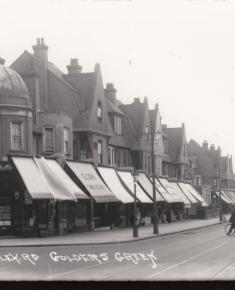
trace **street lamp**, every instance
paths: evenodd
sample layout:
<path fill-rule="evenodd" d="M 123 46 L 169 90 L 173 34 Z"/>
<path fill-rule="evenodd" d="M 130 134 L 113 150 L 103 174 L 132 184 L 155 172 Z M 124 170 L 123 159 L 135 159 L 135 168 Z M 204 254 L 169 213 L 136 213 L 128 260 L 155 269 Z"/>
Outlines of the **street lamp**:
<path fill-rule="evenodd" d="M 133 231 L 133 237 L 138 237 L 138 232 L 137 215 L 137 203 L 136 192 L 137 178 L 137 174 L 135 169 L 134 167 L 133 174 L 134 192 L 134 214 Z"/>
<path fill-rule="evenodd" d="M 218 182 L 219 192 L 219 221 L 222 222 L 222 205 L 221 190 L 221 151 L 219 151 L 219 178 Z"/>
<path fill-rule="evenodd" d="M 153 121 L 151 121 L 151 154 L 152 172 L 152 176 L 153 194 L 153 234 L 157 234 L 159 233 L 158 224 L 157 212 L 156 201 L 156 194 L 155 177 L 155 163 L 154 146 L 154 137 L 155 135 Z"/>

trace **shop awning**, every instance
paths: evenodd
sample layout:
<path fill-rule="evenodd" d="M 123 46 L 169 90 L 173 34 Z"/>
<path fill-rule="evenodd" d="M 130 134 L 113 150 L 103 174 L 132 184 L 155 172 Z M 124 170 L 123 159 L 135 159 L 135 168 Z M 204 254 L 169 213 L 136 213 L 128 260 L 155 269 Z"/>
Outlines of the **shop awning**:
<path fill-rule="evenodd" d="M 130 203 L 134 202 L 134 199 L 129 192 L 125 189 L 120 180 L 115 169 L 111 168 L 103 167 L 97 167 L 97 169 L 101 176 L 104 181 L 109 188 L 118 199 L 123 203 Z"/>
<path fill-rule="evenodd" d="M 174 199 L 166 190 L 161 184 L 158 180 L 159 179 L 155 178 L 155 184 L 157 189 L 163 197 L 168 203 L 174 203 L 175 201 Z"/>
<path fill-rule="evenodd" d="M 181 200 L 182 199 L 184 203 L 186 208 L 190 208 L 191 207 L 191 203 L 190 201 L 185 195 L 182 191 L 178 184 L 175 182 L 170 182 L 170 183 L 173 188 L 175 192 L 177 192 L 178 195 L 181 196 Z"/>
<path fill-rule="evenodd" d="M 230 200 L 224 193 L 224 192 L 221 191 L 221 198 L 224 202 L 228 204 L 232 204 L 231 198 Z M 220 197 L 219 191 L 218 193 L 217 191 L 215 192 L 218 197 Z"/>
<path fill-rule="evenodd" d="M 230 198 L 233 204 L 234 202 L 235 204 L 235 193 L 231 191 L 226 191 L 227 194 Z"/>
<path fill-rule="evenodd" d="M 127 171 L 120 171 L 118 170 L 117 172 L 123 182 L 131 192 L 134 196 L 134 184 L 133 177 L 131 173 Z M 138 199 L 143 203 L 151 203 L 153 202 L 137 183 L 136 184 L 136 195 L 137 199 Z"/>
<path fill-rule="evenodd" d="M 207 204 L 205 200 L 204 199 L 196 189 L 190 184 L 186 184 L 189 190 L 194 197 L 201 203 L 202 203 L 203 206 L 207 206 Z"/>
<path fill-rule="evenodd" d="M 52 189 L 50 187 L 47 182 L 45 178 L 40 171 L 35 160 L 31 157 L 22 157 L 18 156 L 20 157 L 12 157 L 12 160 L 23 181 L 26 188 L 29 193 L 32 197 L 34 199 L 53 199 L 54 197 Z"/>
<path fill-rule="evenodd" d="M 174 200 L 174 202 L 183 202 L 183 199 L 180 197 L 182 196 L 177 194 L 177 193 L 168 181 L 167 179 L 163 178 L 159 178 L 159 180 L 162 185 L 166 190 L 172 197 Z"/>
<path fill-rule="evenodd" d="M 153 199 L 153 187 L 152 183 L 148 177 L 147 177 L 145 173 L 139 173 L 137 179 L 137 181 L 142 188 L 146 191 L 149 196 Z M 157 190 L 156 189 L 156 202 L 165 201 L 165 200 Z"/>
<path fill-rule="evenodd" d="M 117 202 L 120 201 L 107 187 L 99 176 L 92 164 L 88 163 L 70 161 L 66 161 L 67 166 L 68 166 L 83 185 L 91 196 L 92 196 L 97 203 Z"/>
<path fill-rule="evenodd" d="M 224 196 L 230 201 L 232 202 L 230 203 L 234 203 L 235 202 L 234 198 L 231 194 L 230 192 L 226 191 L 222 190 L 224 191 L 221 191 Z"/>
<path fill-rule="evenodd" d="M 58 161 L 47 159 L 42 158 L 42 161 L 47 164 L 49 170 L 49 167 L 52 173 L 53 171 L 53 176 L 57 176 L 50 182 L 53 182 L 52 187 L 56 186 L 55 191 L 57 190 L 57 192 L 61 192 L 67 196 L 73 196 L 77 199 L 89 199 L 89 197 L 76 185 L 68 175 L 57 162 Z M 54 184 L 53 180 L 57 181 Z M 57 187 L 59 187 L 59 191 L 57 189 Z M 49 176 L 47 177 L 51 179 Z M 58 180 L 60 181 L 58 184 Z M 62 198 L 61 194 L 60 195 Z"/>
<path fill-rule="evenodd" d="M 182 191 L 190 201 L 192 204 L 196 204 L 199 203 L 196 199 L 191 193 L 188 188 L 186 183 L 179 182 L 178 184 L 180 187 Z"/>

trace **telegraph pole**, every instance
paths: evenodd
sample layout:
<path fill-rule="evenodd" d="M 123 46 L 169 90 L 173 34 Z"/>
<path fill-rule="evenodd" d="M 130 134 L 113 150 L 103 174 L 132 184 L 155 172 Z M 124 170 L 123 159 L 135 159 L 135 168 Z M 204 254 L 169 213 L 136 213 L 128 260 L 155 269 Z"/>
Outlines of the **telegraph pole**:
<path fill-rule="evenodd" d="M 159 233 L 158 224 L 157 210 L 156 203 L 156 194 L 155 177 L 155 162 L 154 145 L 154 140 L 155 132 L 153 124 L 153 121 L 151 121 L 151 154 L 152 172 L 152 176 L 153 194 L 153 234 L 157 234 Z"/>
<path fill-rule="evenodd" d="M 138 237 L 138 233 L 137 216 L 137 206 L 136 202 L 137 204 L 136 191 L 137 175 L 135 168 L 134 167 L 133 173 L 134 189 L 134 215 L 133 232 L 133 237 Z"/>

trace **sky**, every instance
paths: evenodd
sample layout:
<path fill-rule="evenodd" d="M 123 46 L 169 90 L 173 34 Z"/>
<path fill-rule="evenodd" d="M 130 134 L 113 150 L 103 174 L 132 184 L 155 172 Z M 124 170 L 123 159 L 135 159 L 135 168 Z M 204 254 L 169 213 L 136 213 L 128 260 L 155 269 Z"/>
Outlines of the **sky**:
<path fill-rule="evenodd" d="M 32 45 L 36 43 L 36 38 L 43 37 L 49 48 L 49 59 L 65 73 L 70 58 L 78 58 L 84 72 L 94 71 L 95 63 L 100 63 L 104 86 L 111 81 L 117 89 L 117 97 L 124 103 L 131 103 L 136 96 L 143 100 L 147 95 L 150 108 L 154 108 L 155 102 L 159 104 L 162 123 L 170 127 L 178 127 L 185 123 L 187 140 L 193 139 L 200 144 L 205 140 L 210 144 L 221 147 L 223 155 L 232 155 L 235 163 L 235 5 L 235 1 L 229 0 L 33 0 L 0 0 L 0 56 L 5 59 L 7 67 L 25 50 L 32 52 Z"/>

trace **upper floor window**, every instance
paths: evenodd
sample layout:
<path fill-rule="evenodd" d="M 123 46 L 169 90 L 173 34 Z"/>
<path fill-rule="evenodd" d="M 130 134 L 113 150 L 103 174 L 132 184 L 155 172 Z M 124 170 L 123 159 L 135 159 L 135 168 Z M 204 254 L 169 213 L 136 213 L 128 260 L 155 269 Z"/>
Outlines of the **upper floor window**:
<path fill-rule="evenodd" d="M 115 148 L 111 146 L 109 146 L 108 149 L 108 156 L 109 160 L 108 158 L 109 165 L 113 166 L 114 164 L 115 166 Z"/>
<path fill-rule="evenodd" d="M 43 151 L 46 152 L 54 152 L 55 148 L 55 142 L 54 137 L 55 139 L 54 132 L 54 128 L 48 127 L 43 129 Z"/>
<path fill-rule="evenodd" d="M 163 140 L 164 146 L 164 153 L 168 153 L 168 141 L 165 137 Z"/>
<path fill-rule="evenodd" d="M 98 159 L 98 163 L 101 164 L 102 164 L 103 160 L 102 149 L 102 141 L 98 141 L 97 147 Z"/>
<path fill-rule="evenodd" d="M 98 101 L 97 108 L 97 118 L 99 122 L 102 122 L 102 102 L 100 101 Z"/>
<path fill-rule="evenodd" d="M 114 131 L 117 135 L 121 135 L 122 133 L 122 120 L 121 116 L 115 115 L 114 116 Z"/>
<path fill-rule="evenodd" d="M 23 127 L 23 123 L 21 122 L 11 122 L 11 150 L 16 151 L 22 151 L 23 149 L 23 133 L 24 135 Z"/>
<path fill-rule="evenodd" d="M 63 132 L 64 142 L 64 153 L 67 154 L 69 153 L 69 128 L 64 128 Z"/>

